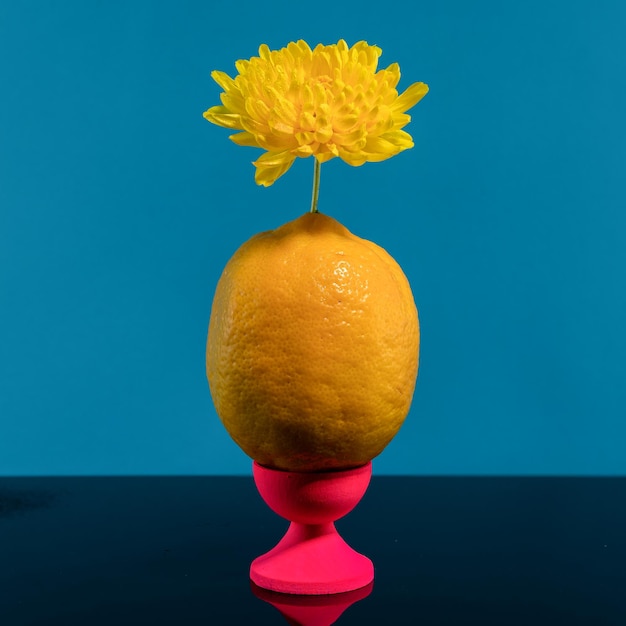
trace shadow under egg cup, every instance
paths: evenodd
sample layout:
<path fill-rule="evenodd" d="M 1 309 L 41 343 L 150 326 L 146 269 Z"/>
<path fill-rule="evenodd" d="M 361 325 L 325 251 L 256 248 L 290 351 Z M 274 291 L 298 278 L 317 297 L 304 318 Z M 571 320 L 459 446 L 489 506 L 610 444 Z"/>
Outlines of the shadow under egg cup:
<path fill-rule="evenodd" d="M 336 594 L 359 589 L 371 583 L 374 578 L 374 567 L 370 559 L 352 549 L 337 532 L 334 522 L 349 513 L 359 502 L 368 488 L 372 471 L 371 462 L 359 467 L 347 470 L 303 473 L 272 469 L 253 463 L 254 480 L 261 497 L 273 511 L 291 522 L 286 534 L 273 549 L 255 559 L 250 566 L 250 578 L 258 587 L 281 593 L 304 595 Z"/>

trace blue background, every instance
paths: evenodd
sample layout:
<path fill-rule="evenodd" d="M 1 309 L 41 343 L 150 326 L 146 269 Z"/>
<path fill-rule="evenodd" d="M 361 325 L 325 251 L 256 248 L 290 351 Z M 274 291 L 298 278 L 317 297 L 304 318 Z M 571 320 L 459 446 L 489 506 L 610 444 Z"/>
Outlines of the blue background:
<path fill-rule="evenodd" d="M 219 88 L 209 77 L 214 68 L 234 74 L 234 60 L 255 55 L 261 42 L 276 48 L 302 37 L 311 43 L 366 40 L 383 48 L 381 67 L 400 62 L 403 89 L 416 80 L 429 83 L 431 91 L 411 112 L 415 148 L 385 162 L 353 168 L 336 159 L 322 167 L 320 207 L 356 233 L 383 245 L 402 265 L 412 285 L 422 324 L 421 370 L 410 415 L 399 434 L 374 464 L 378 474 L 626 474 L 626 183 L 626 3 L 620 1 L 440 2 L 392 4 L 349 2 L 217 2 L 24 2 L 0 5 L 0 474 L 107 474 L 250 473 L 250 461 L 229 438 L 215 414 L 205 378 L 204 351 L 212 295 L 221 270 L 235 249 L 255 232 L 275 227 L 309 210 L 312 161 L 302 159 L 270 189 L 255 186 L 251 162 L 260 152 L 231 144 L 227 131 L 205 122 L 202 112 L 219 101 Z"/>

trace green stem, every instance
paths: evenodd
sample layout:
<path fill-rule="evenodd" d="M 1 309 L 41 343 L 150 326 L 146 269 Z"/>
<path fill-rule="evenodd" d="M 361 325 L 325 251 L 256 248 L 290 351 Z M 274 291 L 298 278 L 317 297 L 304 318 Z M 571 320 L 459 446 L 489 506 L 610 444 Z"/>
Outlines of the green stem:
<path fill-rule="evenodd" d="M 318 211 L 317 204 L 318 206 L 318 201 L 320 181 L 320 175 L 321 165 L 317 158 L 313 157 L 314 162 L 314 166 L 313 189 L 312 200 L 310 212 L 313 213 L 317 213 Z"/>

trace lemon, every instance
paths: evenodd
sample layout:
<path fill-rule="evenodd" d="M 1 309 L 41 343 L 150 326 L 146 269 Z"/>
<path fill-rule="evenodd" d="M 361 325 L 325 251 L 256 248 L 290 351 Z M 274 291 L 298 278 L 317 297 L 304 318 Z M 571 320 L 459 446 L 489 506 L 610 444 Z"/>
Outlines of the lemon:
<path fill-rule="evenodd" d="M 206 355 L 207 378 L 216 410 L 227 431 L 246 454 L 264 466 L 293 471 L 315 471 L 356 467 L 376 457 L 397 433 L 409 411 L 417 378 L 420 333 L 418 315 L 409 283 L 398 263 L 379 245 L 356 236 L 337 221 L 322 213 L 308 213 L 276 229 L 258 234 L 242 245 L 228 262 L 217 284 L 209 324 Z"/>

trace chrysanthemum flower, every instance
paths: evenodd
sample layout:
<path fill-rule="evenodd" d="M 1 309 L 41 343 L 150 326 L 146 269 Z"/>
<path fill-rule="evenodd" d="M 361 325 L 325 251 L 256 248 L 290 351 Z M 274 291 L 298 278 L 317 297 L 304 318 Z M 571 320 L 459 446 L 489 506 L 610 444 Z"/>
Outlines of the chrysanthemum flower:
<path fill-rule="evenodd" d="M 319 164 L 337 156 L 354 167 L 369 161 L 383 161 L 414 145 L 411 136 L 401 129 L 411 120 L 406 111 L 416 104 L 429 90 L 423 82 L 414 83 L 400 95 L 396 89 L 401 74 L 397 63 L 377 71 L 378 59 L 383 50 L 362 41 L 349 48 L 344 40 L 332 45 L 317 45 L 313 51 L 303 40 L 273 52 L 264 44 L 259 47 L 259 57 L 236 61 L 237 76 L 233 79 L 222 71 L 212 71 L 212 77 L 224 91 L 221 95 L 222 105 L 210 108 L 203 115 L 210 122 L 239 132 L 229 137 L 238 145 L 258 147 L 267 151 L 255 162 L 257 184 L 269 186 L 287 171 L 297 157 L 315 156 Z"/>

